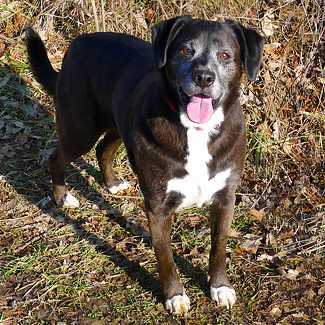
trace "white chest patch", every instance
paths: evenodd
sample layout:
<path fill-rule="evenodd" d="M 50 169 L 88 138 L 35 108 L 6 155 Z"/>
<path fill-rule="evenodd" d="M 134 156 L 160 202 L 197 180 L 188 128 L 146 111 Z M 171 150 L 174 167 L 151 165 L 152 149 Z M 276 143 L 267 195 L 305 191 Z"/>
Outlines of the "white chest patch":
<path fill-rule="evenodd" d="M 182 194 L 184 197 L 182 202 L 178 209 L 186 208 L 195 206 L 200 207 L 204 204 L 210 202 L 213 195 L 217 192 L 221 190 L 226 186 L 226 182 L 231 173 L 231 168 L 228 168 L 218 173 L 212 178 L 210 179 L 208 167 L 208 163 L 212 158 L 208 150 L 208 145 L 211 133 L 217 132 L 217 126 L 221 124 L 223 120 L 223 114 L 221 106 L 214 114 L 218 114 L 218 119 L 214 118 L 216 123 L 207 127 L 203 127 L 198 131 L 196 123 L 194 127 L 185 123 L 182 124 L 189 129 L 187 131 L 188 151 L 188 155 L 186 159 L 185 169 L 188 174 L 181 178 L 174 178 L 168 181 L 167 188 L 167 193 L 174 191 Z"/>

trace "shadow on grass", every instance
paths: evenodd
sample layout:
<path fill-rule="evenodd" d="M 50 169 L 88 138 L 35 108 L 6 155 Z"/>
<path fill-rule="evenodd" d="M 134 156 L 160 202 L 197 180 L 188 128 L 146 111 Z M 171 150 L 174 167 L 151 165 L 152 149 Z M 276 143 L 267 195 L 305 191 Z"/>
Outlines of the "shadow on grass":
<path fill-rule="evenodd" d="M 50 215 L 58 222 L 71 225 L 77 236 L 88 241 L 99 252 L 105 255 L 118 267 L 125 271 L 132 280 L 140 284 L 144 290 L 149 291 L 162 303 L 163 299 L 158 279 L 137 263 L 130 260 L 94 233 L 87 231 L 83 226 L 83 222 L 74 220 L 65 209 L 49 209 L 49 205 L 39 204 L 46 195 L 50 195 L 51 186 L 46 166 L 41 166 L 37 158 L 48 142 L 54 127 L 51 116 L 48 111 L 39 105 L 30 93 L 26 85 L 9 66 L 2 66 L 0 70 L 0 77 L 8 79 L 6 83 L 0 89 L 1 109 L 0 122 L 0 146 L 6 146 L 7 151 L 0 150 L 0 157 L 2 161 L 0 165 L 0 173 L 8 183 L 12 185 L 18 193 L 31 203 L 37 206 Z M 182 257 L 175 254 L 175 260 L 181 272 L 190 278 L 189 283 L 199 287 L 207 294 L 207 285 L 203 271 Z M 23 124 L 30 125 L 27 134 L 27 147 L 16 142 L 20 132 L 26 132 L 21 130 L 8 137 L 8 130 L 16 125 Z M 82 184 L 75 189 L 89 201 L 98 204 L 96 197 L 101 196 L 98 192 L 94 197 Z M 87 170 L 93 176 L 98 176 L 98 171 L 81 158 L 76 164 Z M 110 219 L 128 231 L 125 218 L 118 214 L 110 215 Z M 70 167 L 68 173 L 81 174 L 77 168 Z M 35 109 L 33 111 L 26 111 L 20 107 L 25 104 Z M 10 105 L 11 99 L 16 102 L 19 97 L 18 105 Z M 105 201 L 102 206 L 109 211 L 110 207 Z M 47 126 L 47 131 L 40 125 L 42 120 Z M 145 233 L 144 229 L 139 226 L 139 235 Z M 146 243 L 150 250 L 150 242 L 147 238 Z M 28 188 L 31 183 L 34 188 Z M 1 120 L 4 115 L 5 119 Z"/>

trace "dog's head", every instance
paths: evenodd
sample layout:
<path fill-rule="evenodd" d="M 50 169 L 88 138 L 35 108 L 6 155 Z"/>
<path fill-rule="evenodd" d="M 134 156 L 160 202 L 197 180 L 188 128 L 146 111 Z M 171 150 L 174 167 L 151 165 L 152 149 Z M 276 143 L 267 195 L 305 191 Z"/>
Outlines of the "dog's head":
<path fill-rule="evenodd" d="M 154 26 L 152 30 L 152 39 L 154 54 L 158 68 L 163 70 L 171 87 L 176 94 L 177 100 L 187 113 L 188 124 L 204 124 L 208 122 L 217 108 L 227 100 L 227 96 L 234 95 L 233 89 L 238 89 L 242 71 L 244 67 L 250 80 L 255 80 L 260 68 L 263 44 L 263 38 L 255 31 L 232 21 L 221 22 L 206 21 L 193 19 L 189 16 L 182 16 L 163 21 Z"/>

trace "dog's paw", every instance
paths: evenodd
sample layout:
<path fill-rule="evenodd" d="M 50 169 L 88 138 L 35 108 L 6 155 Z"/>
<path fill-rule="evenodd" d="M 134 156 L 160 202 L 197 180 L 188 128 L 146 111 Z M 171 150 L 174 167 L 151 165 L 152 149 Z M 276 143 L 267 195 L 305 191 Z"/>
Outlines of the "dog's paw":
<path fill-rule="evenodd" d="M 117 185 L 112 186 L 108 188 L 109 192 L 112 194 L 117 194 L 117 193 L 122 191 L 128 189 L 130 185 L 128 182 L 124 181 L 122 182 Z"/>
<path fill-rule="evenodd" d="M 188 296 L 184 293 L 182 294 L 184 295 L 176 295 L 170 299 L 167 299 L 166 304 L 166 308 L 170 313 L 175 314 L 179 316 L 186 316 L 190 308 L 190 301 Z"/>
<path fill-rule="evenodd" d="M 62 204 L 62 207 L 65 208 L 78 208 L 80 205 L 79 201 L 69 192 L 67 192 L 64 197 Z"/>
<path fill-rule="evenodd" d="M 227 286 L 221 286 L 217 288 L 212 286 L 211 285 L 210 292 L 212 300 L 216 302 L 218 306 L 224 306 L 228 309 L 232 308 L 236 301 L 236 297 L 235 290 Z"/>

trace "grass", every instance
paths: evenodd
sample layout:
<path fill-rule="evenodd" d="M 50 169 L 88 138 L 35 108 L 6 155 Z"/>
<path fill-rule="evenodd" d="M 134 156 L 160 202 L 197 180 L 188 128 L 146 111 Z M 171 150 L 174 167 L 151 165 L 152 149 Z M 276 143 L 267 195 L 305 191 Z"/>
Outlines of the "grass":
<path fill-rule="evenodd" d="M 237 292 L 238 302 L 231 312 L 218 308 L 209 300 L 206 276 L 209 247 L 208 211 L 201 209 L 184 210 L 175 219 L 172 236 L 175 261 L 192 303 L 187 324 L 324 324 L 324 247 L 325 243 L 324 208 L 324 50 L 324 15 L 318 0 L 277 2 L 227 1 L 84 1 L 76 2 L 27 0 L 0 3 L 0 281 L 0 322 L 4 324 L 144 324 L 177 324 L 182 322 L 168 315 L 163 307 L 154 254 L 148 239 L 148 226 L 137 181 L 130 169 L 122 145 L 115 160 L 117 174 L 131 183 L 132 187 L 122 195 L 110 195 L 103 189 L 94 151 L 72 165 L 68 173 L 68 183 L 81 202 L 81 208 L 74 211 L 58 209 L 50 199 L 50 179 L 46 167 L 46 159 L 55 145 L 53 102 L 32 78 L 21 36 L 22 27 L 31 24 L 39 30 L 46 41 L 52 63 L 58 68 L 70 40 L 81 33 L 95 30 L 94 11 L 98 18 L 98 29 L 129 33 L 150 40 L 149 29 L 154 22 L 179 14 L 190 13 L 199 17 L 221 20 L 230 16 L 263 32 L 271 20 L 273 32 L 266 39 L 263 67 L 258 82 L 253 84 L 243 80 L 242 99 L 248 134 L 248 149 L 245 172 L 238 194 L 233 228 L 227 249 L 228 272 Z"/>

